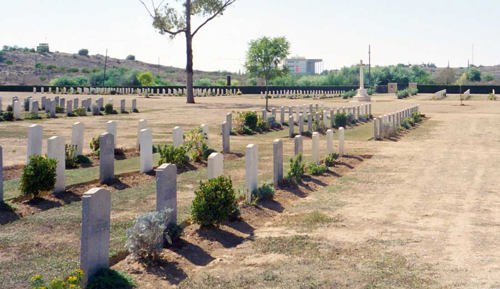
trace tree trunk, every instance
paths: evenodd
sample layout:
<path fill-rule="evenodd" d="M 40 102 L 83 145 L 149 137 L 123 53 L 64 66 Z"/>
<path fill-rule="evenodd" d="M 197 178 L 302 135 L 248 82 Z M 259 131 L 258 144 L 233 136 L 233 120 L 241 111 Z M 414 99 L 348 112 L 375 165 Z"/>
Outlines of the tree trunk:
<path fill-rule="evenodd" d="M 266 111 L 269 111 L 268 106 L 268 82 L 266 77 L 265 80 L 265 92 L 266 108 L 265 106 Z"/>
<path fill-rule="evenodd" d="M 191 0 L 186 0 L 186 29 L 185 33 L 186 39 L 186 53 L 187 57 L 186 72 L 187 78 L 186 83 L 187 103 L 195 103 L 193 91 L 193 56 L 192 45 L 191 22 Z"/>

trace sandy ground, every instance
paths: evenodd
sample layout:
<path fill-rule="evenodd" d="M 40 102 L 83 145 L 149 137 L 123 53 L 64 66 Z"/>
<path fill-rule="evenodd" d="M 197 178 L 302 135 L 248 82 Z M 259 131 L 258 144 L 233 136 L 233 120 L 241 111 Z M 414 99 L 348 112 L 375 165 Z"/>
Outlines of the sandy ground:
<path fill-rule="evenodd" d="M 376 97 L 373 102 L 374 114 L 391 111 L 417 103 L 429 118 L 424 124 L 398 141 L 360 142 L 353 144 L 358 150 L 373 153 L 373 157 L 342 178 L 335 196 L 335 208 L 325 201 L 318 203 L 324 195 L 314 194 L 298 201 L 298 205 L 285 207 L 285 214 L 302 214 L 311 210 L 311 206 L 340 217 L 342 225 L 321 227 L 311 232 L 311 236 L 350 248 L 361 248 L 368 242 L 390 243 L 390 251 L 406 257 L 409 261 L 429 266 L 435 288 L 500 288 L 500 190 L 498 186 L 500 155 L 500 103 L 485 101 L 467 101 L 465 106 L 460 106 L 457 100 L 429 101 L 430 96 L 423 95 L 402 101 L 395 101 L 389 96 Z M 104 130 L 104 123 L 109 119 L 120 120 L 118 140 L 119 146 L 133 146 L 135 142 L 137 120 L 145 117 L 153 128 L 155 140 L 166 140 L 175 125 L 191 127 L 208 122 L 213 139 L 218 139 L 216 132 L 226 112 L 233 110 L 262 108 L 264 102 L 255 98 L 220 98 L 199 98 L 196 106 L 185 105 L 183 98 L 138 99 L 138 107 L 142 113 L 113 117 L 82 118 L 88 128 L 86 140 Z M 246 270 L 283 268 L 290 265 L 290 273 L 294 270 L 295 259 L 271 254 L 256 254 L 248 241 L 235 248 L 224 248 L 211 253 L 215 260 L 189 273 L 190 278 L 210 274 L 224 276 L 226 271 L 242 272 Z M 12 164 L 22 162 L 25 156 L 25 132 L 29 121 L 0 124 L 3 135 L 0 140 L 4 147 L 4 162 Z M 252 240 L 295 233 L 282 226 L 279 217 L 252 231 Z M 79 118 L 44 120 L 45 138 L 54 133 L 60 133 L 69 139 L 71 123 Z M 286 105 L 289 100 L 272 100 L 273 105 Z M 362 288 L 352 282 L 348 288 Z M 299 268 L 308 269 L 307 265 L 299 264 Z M 203 115 L 198 112 L 201 107 L 205 108 Z M 352 264 L 352 272 L 357 270 L 356 264 Z M 301 288 L 331 288 L 310 286 Z M 312 100 L 294 101 L 308 103 Z M 284 284 L 293 279 L 284 279 Z M 120 97 L 114 97 L 116 104 Z"/>

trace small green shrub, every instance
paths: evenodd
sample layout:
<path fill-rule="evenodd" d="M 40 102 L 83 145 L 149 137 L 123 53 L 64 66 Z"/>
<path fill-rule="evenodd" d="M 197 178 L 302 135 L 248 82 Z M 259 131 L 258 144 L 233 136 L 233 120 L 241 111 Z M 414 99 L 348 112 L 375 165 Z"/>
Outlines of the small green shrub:
<path fill-rule="evenodd" d="M 2 119 L 6 121 L 12 121 L 14 120 L 14 116 L 12 111 L 7 111 L 2 113 Z"/>
<path fill-rule="evenodd" d="M 328 171 L 328 167 L 327 166 L 322 164 L 310 163 L 308 166 L 308 170 L 310 174 L 315 175 L 321 175 L 327 172 Z"/>
<path fill-rule="evenodd" d="M 419 112 L 415 112 L 413 113 L 412 114 L 412 118 L 414 122 L 414 123 L 418 123 L 422 121 L 422 116 Z"/>
<path fill-rule="evenodd" d="M 203 226 L 207 226 L 218 225 L 226 221 L 237 212 L 239 211 L 231 179 L 220 175 L 219 177 L 211 179 L 205 182 L 200 182 L 199 189 L 195 191 L 195 197 L 193 200 L 191 214 L 193 221 Z"/>
<path fill-rule="evenodd" d="M 34 155 L 30 157 L 28 164 L 24 167 L 20 182 L 20 188 L 19 188 L 23 195 L 37 197 L 41 192 L 45 191 L 49 191 L 53 189 L 56 181 L 56 169 L 57 161 L 53 159 L 43 156 L 38 155 Z"/>
<path fill-rule="evenodd" d="M 77 158 L 77 163 L 80 164 L 84 165 L 88 165 L 92 164 L 92 162 L 87 156 L 83 155 L 77 155 L 76 160 Z"/>
<path fill-rule="evenodd" d="M 328 154 L 325 159 L 325 162 L 324 162 L 327 167 L 334 167 L 338 158 L 338 154 L 336 153 L 330 153 L 332 154 Z"/>
<path fill-rule="evenodd" d="M 63 108 L 60 106 L 56 106 L 55 112 L 58 113 L 64 113 L 64 108 Z"/>
<path fill-rule="evenodd" d="M 185 135 L 185 144 L 186 150 L 189 154 L 191 159 L 194 161 L 199 162 L 208 158 L 209 157 L 205 158 L 206 151 L 209 150 L 207 143 L 207 138 L 204 134 L 202 128 L 195 128 L 188 131 Z"/>
<path fill-rule="evenodd" d="M 263 119 L 259 117 L 257 123 L 257 125 L 255 131 L 259 132 L 260 133 L 267 131 L 271 130 L 270 129 L 269 123 Z"/>
<path fill-rule="evenodd" d="M 212 148 L 208 147 L 208 145 L 204 145 L 203 148 L 203 160 L 207 160 L 211 153 L 217 152 L 216 151 L 216 150 Z"/>
<path fill-rule="evenodd" d="M 79 107 L 73 110 L 74 114 L 78 115 L 79 116 L 86 116 L 87 114 L 85 107 Z"/>
<path fill-rule="evenodd" d="M 344 99 L 346 99 L 354 97 L 356 95 L 356 91 L 355 90 L 351 90 L 349 91 L 345 91 L 341 93 L 341 97 Z"/>
<path fill-rule="evenodd" d="M 496 95 L 492 93 L 491 92 L 488 96 L 488 100 L 495 101 L 496 99 Z"/>
<path fill-rule="evenodd" d="M 305 173 L 305 164 L 303 163 L 302 154 L 298 154 L 297 156 L 291 158 L 290 161 L 290 168 L 288 172 L 287 171 L 287 175 L 286 179 L 290 182 L 296 184 L 300 183 Z"/>
<path fill-rule="evenodd" d="M 334 116 L 334 125 L 336 128 L 343 127 L 345 128 L 347 124 L 347 115 L 344 113 L 336 113 Z"/>
<path fill-rule="evenodd" d="M 39 274 L 34 275 L 31 279 L 30 285 L 34 289 L 65 289 L 69 288 L 74 289 L 80 289 L 80 283 L 83 277 L 84 273 L 81 269 L 77 269 L 72 272 L 66 279 L 62 280 L 58 279 L 59 278 L 54 278 L 51 282 L 47 283 L 43 280 L 43 277 Z"/>
<path fill-rule="evenodd" d="M 116 112 L 113 108 L 113 105 L 111 103 L 108 103 L 104 106 L 104 110 L 105 114 L 116 114 Z"/>
<path fill-rule="evenodd" d="M 257 112 L 249 111 L 244 113 L 243 114 L 244 121 L 243 124 L 249 128 L 254 131 L 257 129 L 258 121 L 258 117 L 256 113 Z"/>
<path fill-rule="evenodd" d="M 183 146 L 175 147 L 170 144 L 165 145 L 158 145 L 157 148 L 160 155 L 160 159 L 158 163 L 160 165 L 166 163 L 170 163 L 174 164 L 178 167 L 185 167 L 189 162 L 189 158 L 187 154 L 186 148 Z"/>
<path fill-rule="evenodd" d="M 9 112 L 13 112 L 13 108 L 12 105 L 7 105 L 6 111 Z"/>
<path fill-rule="evenodd" d="M 269 200 L 273 199 L 275 192 L 275 191 L 272 185 L 266 183 L 264 184 L 252 192 L 252 199 L 257 201 L 260 200 Z"/>
<path fill-rule="evenodd" d="M 65 168 L 68 169 L 76 168 L 78 167 L 77 150 L 77 145 L 67 144 L 65 144 Z"/>
<path fill-rule="evenodd" d="M 408 129 L 409 129 L 414 126 L 414 123 L 413 118 L 407 117 L 405 117 L 402 122 L 401 125 L 403 128 Z"/>
<path fill-rule="evenodd" d="M 29 99 L 27 98 L 25 99 L 24 100 L 24 104 L 23 102 L 24 110 L 24 111 L 28 111 L 30 110 L 29 105 Z"/>
<path fill-rule="evenodd" d="M 99 269 L 96 273 L 89 281 L 86 288 L 89 289 L 130 289 L 138 287 L 133 279 L 129 275 L 124 272 L 122 272 L 107 268 L 102 268 L 104 269 Z"/>
<path fill-rule="evenodd" d="M 409 93 L 407 89 L 403 89 L 405 90 L 398 90 L 396 93 L 398 99 L 403 99 L 408 97 L 409 95 Z"/>
<path fill-rule="evenodd" d="M 128 55 L 126 58 L 126 60 L 135 61 L 135 56 L 133 55 Z"/>
<path fill-rule="evenodd" d="M 126 233 L 127 235 L 126 247 L 129 252 L 139 259 L 144 260 L 157 260 L 160 253 L 166 240 L 171 245 L 174 238 L 178 238 L 180 234 L 176 233 L 175 237 L 168 235 L 167 228 L 173 222 L 172 209 L 169 208 L 161 211 L 149 212 L 137 217 L 132 227 L 128 229 Z"/>

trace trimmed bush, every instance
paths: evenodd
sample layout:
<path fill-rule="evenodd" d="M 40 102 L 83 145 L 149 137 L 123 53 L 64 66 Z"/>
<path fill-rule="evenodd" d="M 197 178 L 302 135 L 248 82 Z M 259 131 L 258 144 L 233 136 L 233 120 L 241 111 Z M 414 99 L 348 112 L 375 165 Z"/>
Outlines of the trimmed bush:
<path fill-rule="evenodd" d="M 264 184 L 252 192 L 252 199 L 257 200 L 255 201 L 264 200 L 269 200 L 273 199 L 275 192 L 275 191 L 272 185 L 267 183 L 265 184 Z"/>
<path fill-rule="evenodd" d="M 92 138 L 89 144 L 90 148 L 94 154 L 96 154 L 98 157 L 99 155 L 100 150 L 99 137 L 92 137 Z"/>
<path fill-rule="evenodd" d="M 254 131 L 257 129 L 258 121 L 258 117 L 256 113 L 257 112 L 250 111 L 249 112 L 245 112 L 243 115 L 244 120 L 243 124 L 249 128 Z"/>
<path fill-rule="evenodd" d="M 338 158 L 338 154 L 336 153 L 330 153 L 332 154 L 328 154 L 325 159 L 325 162 L 324 162 L 327 167 L 334 167 Z"/>
<path fill-rule="evenodd" d="M 296 184 L 300 183 L 305 173 L 305 164 L 303 163 L 302 154 L 298 154 L 297 156 L 291 158 L 290 161 L 290 168 L 288 172 L 287 171 L 287 175 L 286 179 L 290 182 Z"/>
<path fill-rule="evenodd" d="M 199 224 L 202 226 L 209 226 L 218 225 L 226 221 L 236 213 L 239 211 L 231 179 L 220 175 L 219 177 L 211 179 L 205 182 L 200 182 L 199 189 L 195 191 L 195 198 L 193 198 L 191 215 L 194 222 Z"/>
<path fill-rule="evenodd" d="M 87 114 L 85 107 L 79 107 L 75 109 L 74 108 L 73 112 L 75 115 L 82 116 L 86 116 Z"/>
<path fill-rule="evenodd" d="M 207 138 L 204 134 L 201 128 L 195 128 L 188 131 L 185 135 L 186 139 L 185 144 L 186 151 L 189 153 L 190 157 L 193 161 L 199 162 L 207 159 L 209 154 L 216 151 L 208 147 L 207 142 Z"/>
<path fill-rule="evenodd" d="M 14 120 L 14 116 L 12 111 L 7 111 L 2 113 L 2 119 L 6 121 L 12 121 Z"/>
<path fill-rule="evenodd" d="M 56 181 L 56 170 L 57 160 L 49 158 L 45 156 L 34 155 L 30 157 L 28 164 L 24 167 L 20 182 L 20 188 L 19 188 L 23 195 L 37 197 L 40 193 L 45 191 L 49 191 L 53 189 Z"/>
<path fill-rule="evenodd" d="M 117 113 L 116 109 L 115 111 L 112 104 L 111 103 L 107 103 L 104 107 L 104 110 L 105 114 L 117 114 Z"/>
<path fill-rule="evenodd" d="M 345 128 L 347 124 L 347 115 L 344 113 L 336 113 L 334 116 L 334 125 L 336 128 L 343 127 Z"/>
<path fill-rule="evenodd" d="M 160 155 L 160 159 L 158 163 L 160 165 L 166 163 L 172 163 L 179 167 L 185 167 L 189 162 L 189 158 L 187 155 L 186 147 L 182 146 L 176 147 L 170 144 L 165 145 L 158 145 L 157 148 L 158 152 Z"/>
<path fill-rule="evenodd" d="M 351 90 L 349 91 L 345 91 L 341 93 L 341 97 L 344 99 L 346 99 L 354 97 L 356 95 L 356 91 L 355 90 Z"/>
<path fill-rule="evenodd" d="M 327 172 L 328 171 L 328 167 L 327 166 L 322 164 L 310 163 L 308 167 L 308 170 L 310 174 L 315 175 L 321 175 Z"/>

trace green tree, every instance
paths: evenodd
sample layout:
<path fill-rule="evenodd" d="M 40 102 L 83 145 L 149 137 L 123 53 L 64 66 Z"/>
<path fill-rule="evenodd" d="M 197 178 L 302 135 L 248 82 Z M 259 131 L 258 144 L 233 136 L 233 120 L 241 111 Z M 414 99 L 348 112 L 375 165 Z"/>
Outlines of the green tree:
<path fill-rule="evenodd" d="M 489 82 L 493 81 L 495 79 L 493 75 L 489 74 L 486 74 L 484 77 L 484 81 Z"/>
<path fill-rule="evenodd" d="M 137 78 L 138 80 L 141 84 L 141 86 L 150 86 L 152 85 L 154 81 L 154 77 L 152 73 L 148 71 L 144 72 L 142 72 L 137 75 Z"/>
<path fill-rule="evenodd" d="M 135 61 L 135 56 L 133 55 L 128 55 L 126 58 L 126 60 Z"/>
<path fill-rule="evenodd" d="M 84 56 L 88 56 L 89 52 L 88 49 L 80 49 L 78 52 L 79 55 Z"/>
<path fill-rule="evenodd" d="M 289 42 L 283 37 L 271 38 L 263 37 L 252 41 L 249 43 L 249 49 L 247 53 L 247 59 L 245 65 L 246 69 L 250 76 L 263 78 L 265 82 L 266 110 L 268 109 L 268 85 L 269 81 L 277 77 L 288 74 L 288 70 L 286 66 L 281 65 L 282 63 L 289 54 Z"/>
<path fill-rule="evenodd" d="M 467 73 L 467 78 L 468 80 L 473 82 L 477 82 L 481 81 L 481 72 L 476 68 L 470 68 L 468 72 Z"/>
<path fill-rule="evenodd" d="M 210 21 L 223 13 L 229 5 L 233 4 L 237 0 L 183 0 L 184 11 L 179 11 L 172 7 L 167 3 L 161 7 L 163 0 L 157 7 L 153 0 L 151 2 L 152 7 L 148 7 L 143 0 L 139 0 L 146 9 L 153 20 L 153 27 L 158 30 L 160 34 L 168 34 L 172 38 L 179 34 L 184 33 L 186 40 L 186 54 L 187 58 L 186 71 L 187 78 L 186 82 L 187 94 L 187 103 L 195 103 L 193 91 L 193 55 L 192 42 L 193 38 L 200 29 Z M 196 28 L 192 26 L 192 16 L 200 16 L 203 18 L 201 22 Z"/>

